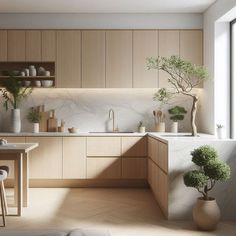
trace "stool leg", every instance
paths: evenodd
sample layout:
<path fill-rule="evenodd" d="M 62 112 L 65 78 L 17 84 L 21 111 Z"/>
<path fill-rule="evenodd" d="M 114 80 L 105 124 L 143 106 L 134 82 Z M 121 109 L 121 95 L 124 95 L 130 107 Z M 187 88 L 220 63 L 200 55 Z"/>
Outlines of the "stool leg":
<path fill-rule="evenodd" d="M 4 202 L 3 194 L 2 187 L 0 189 L 0 193 L 1 207 L 2 212 L 3 226 L 5 227 L 6 224 L 5 217 Z"/>
<path fill-rule="evenodd" d="M 3 194 L 4 204 L 5 214 L 8 215 L 8 209 L 7 205 L 6 194 L 4 185 L 4 181 L 1 181 L 1 186 Z"/>

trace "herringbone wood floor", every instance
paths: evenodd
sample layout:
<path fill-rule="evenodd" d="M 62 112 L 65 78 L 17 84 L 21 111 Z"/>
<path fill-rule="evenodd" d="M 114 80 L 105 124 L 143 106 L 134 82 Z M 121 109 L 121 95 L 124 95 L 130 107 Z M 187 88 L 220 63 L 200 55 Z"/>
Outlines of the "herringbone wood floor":
<path fill-rule="evenodd" d="M 38 188 L 30 188 L 30 207 L 24 208 L 22 217 L 7 217 L 7 229 L 61 229 L 84 228 L 89 228 L 108 229 L 112 236 L 157 236 L 161 235 L 168 236 L 192 236 L 198 235 L 200 236 L 209 235 L 236 236 L 236 222 L 221 222 L 217 231 L 209 233 L 198 231 L 192 222 L 180 221 L 168 221 L 164 220 L 163 216 L 154 199 L 149 189 L 131 189 L 87 188 L 46 188 L 42 189 Z M 12 195 L 8 190 L 8 196 Z"/>

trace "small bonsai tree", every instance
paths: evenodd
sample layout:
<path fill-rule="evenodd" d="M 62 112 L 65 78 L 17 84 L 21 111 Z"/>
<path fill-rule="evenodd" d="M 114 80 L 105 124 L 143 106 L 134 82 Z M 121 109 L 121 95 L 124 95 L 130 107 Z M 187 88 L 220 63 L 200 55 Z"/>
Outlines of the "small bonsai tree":
<path fill-rule="evenodd" d="M 217 181 L 225 181 L 230 178 L 230 167 L 225 163 L 219 160 L 217 151 L 211 146 L 206 145 L 198 148 L 191 152 L 192 162 L 196 164 L 199 168 L 199 170 L 190 171 L 184 174 L 184 183 L 187 187 L 191 187 L 196 188 L 198 192 L 199 192 L 203 195 L 203 199 L 206 200 L 212 199 L 209 196 L 209 191 L 211 191 L 215 185 Z"/>
<path fill-rule="evenodd" d="M 184 107 L 176 106 L 168 110 L 169 114 L 171 115 L 170 118 L 172 120 L 175 122 L 176 122 L 180 121 L 184 119 L 184 114 L 188 113 L 187 112 Z"/>
<path fill-rule="evenodd" d="M 201 84 L 204 80 L 208 79 L 208 74 L 204 67 L 195 65 L 188 61 L 182 59 L 177 56 L 172 56 L 169 58 L 164 57 L 152 58 L 148 58 L 148 66 L 147 64 L 148 69 L 156 69 L 164 71 L 169 75 L 168 82 L 174 90 L 172 93 L 175 94 L 181 94 L 192 98 L 193 103 L 192 104 L 191 115 L 191 119 L 192 135 L 195 136 L 197 135 L 197 128 L 195 124 L 195 121 L 198 101 L 198 97 L 192 93 L 193 88 L 194 88 Z M 159 97 L 161 90 L 159 90 L 155 97 Z"/>
<path fill-rule="evenodd" d="M 22 101 L 24 99 L 32 92 L 32 88 L 27 88 L 22 86 L 22 82 L 19 80 L 13 75 L 12 75 L 7 79 L 2 81 L 1 86 L 4 88 L 0 88 L 0 91 L 3 98 L 5 100 L 3 104 L 3 105 L 7 111 L 9 107 L 9 103 L 11 105 L 13 109 L 17 109 Z"/>
<path fill-rule="evenodd" d="M 27 115 L 27 120 L 31 123 L 39 123 L 41 119 L 41 115 L 38 109 L 34 108 L 31 108 L 28 114 Z"/>

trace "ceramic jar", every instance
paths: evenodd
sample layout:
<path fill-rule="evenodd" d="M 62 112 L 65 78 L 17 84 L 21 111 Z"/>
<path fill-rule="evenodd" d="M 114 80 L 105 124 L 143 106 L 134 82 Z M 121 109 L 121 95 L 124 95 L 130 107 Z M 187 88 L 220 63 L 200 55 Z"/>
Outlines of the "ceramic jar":
<path fill-rule="evenodd" d="M 34 65 L 30 65 L 29 68 L 29 76 L 36 76 L 37 74 L 37 73 L 36 69 Z"/>
<path fill-rule="evenodd" d="M 33 133 L 39 133 L 39 123 L 33 123 Z"/>
<path fill-rule="evenodd" d="M 171 125 L 171 132 L 174 133 L 178 133 L 178 122 L 173 122 Z"/>
<path fill-rule="evenodd" d="M 11 131 L 14 133 L 20 133 L 21 131 L 21 122 L 20 109 L 12 109 L 11 112 Z"/>

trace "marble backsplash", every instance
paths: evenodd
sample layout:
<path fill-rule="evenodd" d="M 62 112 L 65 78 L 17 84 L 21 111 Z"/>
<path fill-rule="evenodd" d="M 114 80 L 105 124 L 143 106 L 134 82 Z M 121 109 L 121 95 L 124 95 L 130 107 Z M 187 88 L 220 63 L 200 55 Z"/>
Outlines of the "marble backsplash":
<path fill-rule="evenodd" d="M 154 121 L 153 110 L 158 109 L 159 103 L 153 100 L 153 95 L 158 89 L 35 89 L 31 95 L 21 104 L 22 131 L 27 132 L 31 132 L 32 128 L 31 124 L 25 119 L 29 108 L 34 106 L 45 105 L 45 110 L 55 109 L 56 117 L 60 123 L 62 118 L 66 123 L 66 128 L 71 127 L 77 127 L 81 132 L 96 131 L 106 131 L 108 120 L 108 113 L 111 108 L 115 110 L 115 122 L 118 126 L 120 131 L 137 131 L 137 126 L 140 120 L 144 122 L 147 131 L 154 131 Z M 179 132 L 187 132 L 191 130 L 190 125 L 190 118 L 191 100 L 185 96 L 178 96 L 170 101 L 164 108 L 166 112 L 166 130 L 169 131 L 171 123 L 167 110 L 168 109 L 176 105 L 184 106 L 188 112 L 184 120 L 179 123 Z M 0 110 L 0 131 L 5 132 L 9 131 L 10 121 L 10 111 L 5 111 L 1 105 Z"/>

